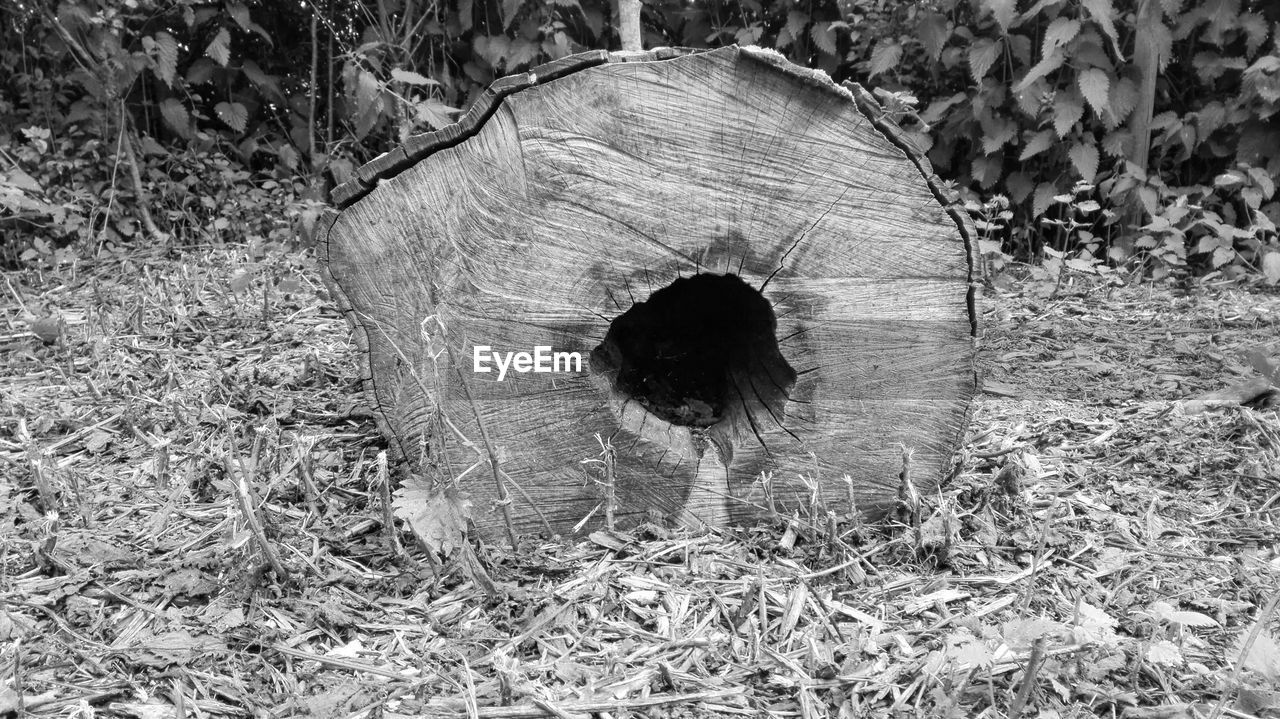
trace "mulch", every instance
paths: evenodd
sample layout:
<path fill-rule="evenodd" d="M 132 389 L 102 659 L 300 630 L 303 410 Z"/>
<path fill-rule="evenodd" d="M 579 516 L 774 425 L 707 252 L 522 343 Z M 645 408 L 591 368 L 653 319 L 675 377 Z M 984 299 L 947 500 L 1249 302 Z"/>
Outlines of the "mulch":
<path fill-rule="evenodd" d="M 986 393 L 978 399 L 958 476 L 882 523 L 843 520 L 826 528 L 769 526 L 693 534 L 649 525 L 564 543 L 524 537 L 519 545 L 477 544 L 473 561 L 429 558 L 400 527 L 389 527 L 384 447 L 358 388 L 348 329 L 327 296 L 310 253 L 279 247 L 223 246 L 123 253 L 74 264 L 4 273 L 0 358 L 0 715 L 59 716 L 447 716 L 451 717 L 824 716 L 1280 716 L 1280 625 L 1274 606 L 1280 581 L 1280 417 L 1274 407 L 1231 406 L 1191 414 L 1185 401 L 1257 376 L 1245 354 L 1280 351 L 1280 293 L 1237 282 L 1109 285 L 1074 277 L 1051 296 L 1030 280 L 984 298 Z M 263 561 L 264 540 L 287 570 L 284 576 Z"/>

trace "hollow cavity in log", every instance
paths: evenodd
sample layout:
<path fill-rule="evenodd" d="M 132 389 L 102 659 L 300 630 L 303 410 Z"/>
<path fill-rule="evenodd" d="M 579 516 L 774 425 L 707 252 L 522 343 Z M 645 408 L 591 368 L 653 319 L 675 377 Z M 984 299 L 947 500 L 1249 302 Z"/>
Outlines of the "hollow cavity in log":
<path fill-rule="evenodd" d="M 610 378 L 613 390 L 642 405 L 654 415 L 674 425 L 703 428 L 725 421 L 747 424 L 734 434 L 752 434 L 753 415 L 762 411 L 780 418 L 797 375 L 779 351 L 776 335 L 777 322 L 772 307 L 762 294 L 736 275 L 700 274 L 678 279 L 653 293 L 646 301 L 636 303 L 611 323 L 603 342 L 590 353 L 592 370 Z"/>

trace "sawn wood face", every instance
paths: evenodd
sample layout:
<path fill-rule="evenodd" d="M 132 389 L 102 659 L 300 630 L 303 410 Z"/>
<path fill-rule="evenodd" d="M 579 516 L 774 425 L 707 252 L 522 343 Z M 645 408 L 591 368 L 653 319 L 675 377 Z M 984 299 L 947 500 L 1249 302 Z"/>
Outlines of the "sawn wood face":
<path fill-rule="evenodd" d="M 599 434 L 616 447 L 617 516 L 624 522 L 657 517 L 715 524 L 770 516 L 848 508 L 848 476 L 860 509 L 874 515 L 893 502 L 904 447 L 914 451 L 913 477 L 926 489 L 950 471 L 973 397 L 976 321 L 973 235 L 961 213 L 948 205 L 925 160 L 914 155 L 860 87 L 841 88 L 770 53 L 736 47 L 690 54 L 668 49 L 638 56 L 591 54 L 500 81 L 459 124 L 417 139 L 362 168 L 357 178 L 334 193 L 341 210 L 328 215 L 322 248 L 331 289 L 352 323 L 381 427 L 410 465 L 457 478 L 476 501 L 479 527 L 490 532 L 501 524 L 492 472 L 486 465 L 473 405 L 497 450 L 518 530 L 587 531 L 603 521 Z M 616 371 L 589 362 L 616 318 L 674 281 L 699 274 L 734 274 L 765 299 L 776 321 L 776 351 L 794 373 L 783 400 L 770 399 L 786 381 L 776 361 L 750 359 L 732 382 L 739 398 L 712 427 L 675 424 L 619 388 Z M 482 374 L 471 371 L 476 344 L 508 351 L 546 345 L 584 357 L 581 372 Z"/>

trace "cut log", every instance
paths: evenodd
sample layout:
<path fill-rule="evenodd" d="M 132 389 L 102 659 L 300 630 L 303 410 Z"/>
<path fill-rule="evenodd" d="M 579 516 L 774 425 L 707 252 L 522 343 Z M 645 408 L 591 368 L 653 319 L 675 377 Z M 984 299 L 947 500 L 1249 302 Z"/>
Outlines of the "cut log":
<path fill-rule="evenodd" d="M 477 526 L 488 535 L 502 531 L 501 480 L 517 531 L 589 532 L 604 523 L 606 499 L 613 496 L 620 525 L 654 518 L 712 525 L 847 509 L 852 497 L 865 515 L 878 516 L 895 501 L 903 446 L 914 453 L 911 476 L 925 492 L 951 471 L 976 387 L 974 360 L 977 327 L 974 234 L 927 167 L 860 86 L 836 87 L 825 75 L 795 67 L 768 51 L 731 47 L 703 53 L 665 49 L 641 55 L 590 53 L 496 82 L 457 125 L 420 137 L 370 164 L 333 194 L 339 208 L 322 222 L 320 246 L 332 292 L 353 325 L 370 398 L 385 434 L 412 470 L 454 480 L 475 500 Z M 501 370 L 497 359 L 513 352 L 530 353 Z M 601 462 L 605 442 L 616 459 Z"/>

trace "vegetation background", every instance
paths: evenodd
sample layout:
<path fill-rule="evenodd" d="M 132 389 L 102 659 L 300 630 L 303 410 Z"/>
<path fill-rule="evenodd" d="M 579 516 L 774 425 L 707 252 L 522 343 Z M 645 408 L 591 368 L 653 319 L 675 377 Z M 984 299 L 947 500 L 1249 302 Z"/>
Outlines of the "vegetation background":
<path fill-rule="evenodd" d="M 1280 4 L 1266 0 L 928 0 L 653 0 L 642 7 L 645 46 L 713 47 L 735 43 L 773 47 L 795 62 L 871 86 L 943 177 L 953 182 L 984 230 L 983 251 L 998 271 L 1012 258 L 1032 261 L 1041 277 L 1135 269 L 1155 275 L 1219 272 L 1280 282 L 1275 176 L 1280 169 Z M 494 78 L 584 49 L 617 47 L 614 10 L 606 0 L 344 0 L 210 3 L 191 0 L 74 0 L 55 3 L 23 0 L 0 6 L 0 217 L 4 263 L 64 263 L 75 257 L 180 236 L 190 241 L 284 241 L 297 231 L 308 234 L 324 190 L 346 179 L 355 167 L 411 135 L 447 125 Z"/>

